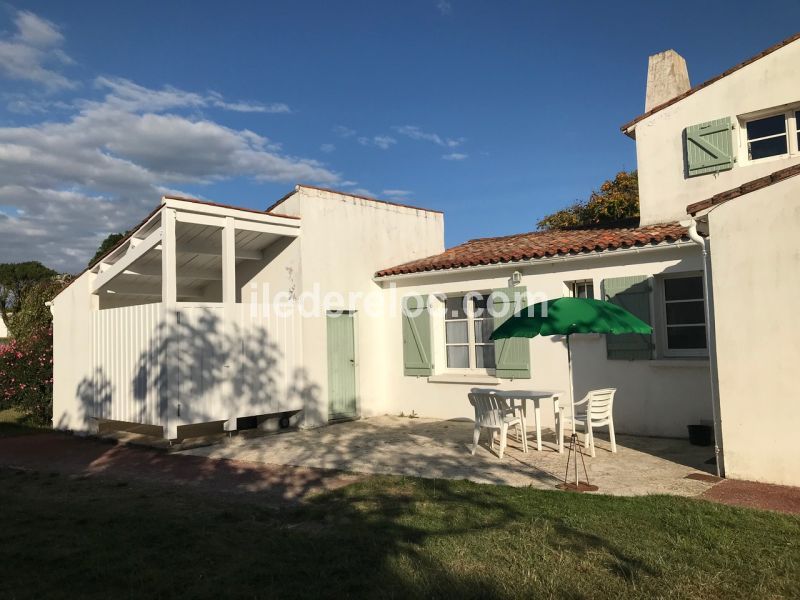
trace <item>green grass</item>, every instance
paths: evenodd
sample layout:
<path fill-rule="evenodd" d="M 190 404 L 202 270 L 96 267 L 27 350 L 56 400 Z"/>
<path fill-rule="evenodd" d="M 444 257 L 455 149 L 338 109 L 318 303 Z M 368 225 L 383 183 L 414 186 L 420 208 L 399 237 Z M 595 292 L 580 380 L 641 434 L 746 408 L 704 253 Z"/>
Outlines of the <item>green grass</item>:
<path fill-rule="evenodd" d="M 236 497 L 95 478 L 71 478 L 63 475 L 0 470 L 0 598 L 64 597 L 198 597 L 462 597 L 739 598 L 796 597 L 800 575 L 800 518 L 671 497 L 617 498 L 380 476 L 315 498 L 301 507 L 277 509 L 257 503 L 254 497 Z"/>
<path fill-rule="evenodd" d="M 0 410 L 0 437 L 5 437 L 15 435 L 21 435 L 40 432 L 46 428 L 32 424 L 29 418 L 21 412 L 14 408 L 10 409 Z"/>

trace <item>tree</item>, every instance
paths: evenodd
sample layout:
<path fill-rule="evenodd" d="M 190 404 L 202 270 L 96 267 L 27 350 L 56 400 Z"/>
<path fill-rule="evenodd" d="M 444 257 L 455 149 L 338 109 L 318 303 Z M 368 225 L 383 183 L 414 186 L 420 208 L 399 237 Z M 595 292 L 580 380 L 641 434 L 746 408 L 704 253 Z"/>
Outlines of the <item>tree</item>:
<path fill-rule="evenodd" d="M 22 339 L 37 331 L 49 328 L 52 324 L 52 315 L 48 305 L 63 288 L 68 279 L 56 277 L 33 283 L 27 290 L 22 301 L 15 312 L 9 316 L 8 328 L 10 336 L 15 339 Z"/>
<path fill-rule="evenodd" d="M 0 315 L 7 327 L 11 330 L 10 316 L 19 312 L 29 291 L 37 284 L 44 281 L 51 281 L 57 276 L 56 272 L 36 261 L 19 263 L 6 263 L 0 264 Z"/>
<path fill-rule="evenodd" d="M 53 352 L 52 339 L 52 316 L 47 303 L 53 299 L 70 279 L 61 277 L 51 277 L 31 284 L 27 288 L 10 319 L 9 328 L 11 339 L 7 344 L 0 344 L 0 409 L 11 407 L 20 409 L 36 423 L 44 425 L 49 423 L 52 415 Z"/>
<path fill-rule="evenodd" d="M 618 222 L 638 217 L 639 212 L 638 174 L 636 170 L 628 172 L 624 171 L 617 173 L 614 179 L 605 181 L 601 186 L 599 191 L 593 191 L 589 198 L 586 202 L 577 202 L 571 206 L 544 217 L 537 224 L 540 230 L 554 230 L 594 226 Z"/>
<path fill-rule="evenodd" d="M 93 258 L 89 261 L 88 265 L 91 266 L 100 258 L 120 242 L 128 233 L 112 233 L 105 238 L 99 247 Z"/>

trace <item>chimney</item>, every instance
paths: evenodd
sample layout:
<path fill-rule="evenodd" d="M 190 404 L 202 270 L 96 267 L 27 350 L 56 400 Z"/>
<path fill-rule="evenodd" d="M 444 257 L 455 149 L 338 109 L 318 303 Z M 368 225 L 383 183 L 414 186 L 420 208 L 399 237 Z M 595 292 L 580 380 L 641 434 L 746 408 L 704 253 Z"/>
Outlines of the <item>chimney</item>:
<path fill-rule="evenodd" d="M 667 50 L 649 57 L 646 93 L 645 112 L 650 110 L 668 101 L 690 89 L 690 85 L 687 67 L 685 59 L 673 50 Z"/>

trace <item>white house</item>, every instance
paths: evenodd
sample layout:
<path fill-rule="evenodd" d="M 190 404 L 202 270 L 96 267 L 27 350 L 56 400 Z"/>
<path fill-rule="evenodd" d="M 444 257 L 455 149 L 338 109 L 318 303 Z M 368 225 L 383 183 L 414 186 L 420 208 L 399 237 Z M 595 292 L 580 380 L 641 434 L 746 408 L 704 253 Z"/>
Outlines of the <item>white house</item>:
<path fill-rule="evenodd" d="M 618 432 L 685 437 L 687 424 L 714 423 L 727 476 L 800 485 L 800 464 L 788 445 L 800 419 L 793 406 L 799 396 L 785 368 L 800 360 L 789 305 L 798 292 L 800 256 L 793 241 L 800 219 L 797 172 L 800 161 L 800 95 L 793 76 L 800 54 L 797 36 L 705 83 L 690 89 L 685 63 L 673 50 L 650 58 L 646 112 L 622 129 L 637 142 L 642 220 L 612 228 L 529 233 L 473 240 L 445 250 L 441 212 L 301 185 L 263 212 L 167 196 L 127 239 L 79 278 L 53 301 L 55 352 L 54 425 L 85 432 L 106 420 L 159 426 L 170 440 L 186 434 L 182 428 L 209 421 L 234 430 L 240 418 L 291 415 L 310 428 L 334 420 L 401 412 L 444 418 L 472 416 L 466 395 L 470 387 L 568 389 L 566 347 L 559 338 L 489 342 L 488 335 L 497 323 L 491 309 L 506 305 L 512 293 L 533 300 L 573 295 L 607 299 L 621 304 L 654 326 L 653 336 L 580 336 L 574 342 L 576 395 L 595 387 L 618 387 L 614 418 Z"/>

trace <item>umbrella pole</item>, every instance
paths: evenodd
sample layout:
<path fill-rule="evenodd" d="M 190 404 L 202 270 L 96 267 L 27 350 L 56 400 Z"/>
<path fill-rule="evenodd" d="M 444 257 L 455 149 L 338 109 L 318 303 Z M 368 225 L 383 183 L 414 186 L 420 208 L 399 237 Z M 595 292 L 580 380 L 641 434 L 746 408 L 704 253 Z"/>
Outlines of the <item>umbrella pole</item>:
<path fill-rule="evenodd" d="M 570 340 L 570 335 L 566 334 L 567 342 L 568 360 L 569 374 L 570 400 L 572 427 L 572 433 L 571 440 L 573 448 L 575 448 L 576 452 L 574 463 L 575 484 L 577 489 L 579 485 L 577 457 L 578 442 L 575 421 L 575 414 L 574 391 L 573 377 L 572 362 Z"/>

